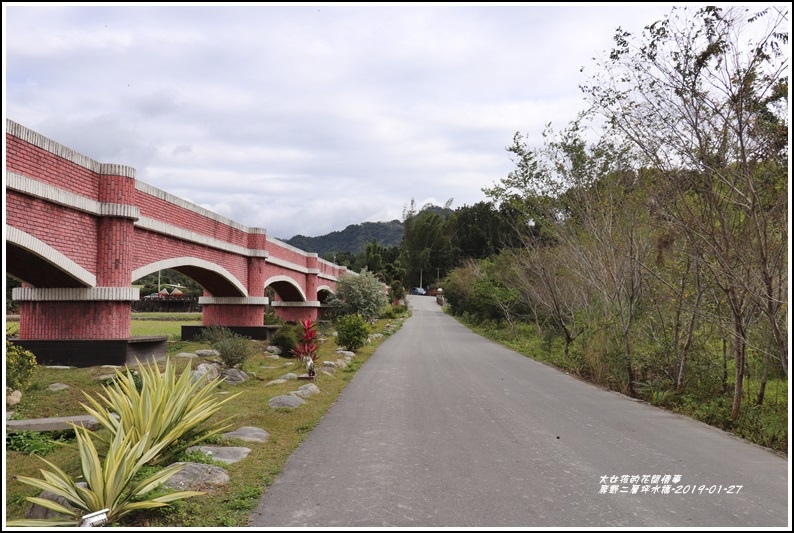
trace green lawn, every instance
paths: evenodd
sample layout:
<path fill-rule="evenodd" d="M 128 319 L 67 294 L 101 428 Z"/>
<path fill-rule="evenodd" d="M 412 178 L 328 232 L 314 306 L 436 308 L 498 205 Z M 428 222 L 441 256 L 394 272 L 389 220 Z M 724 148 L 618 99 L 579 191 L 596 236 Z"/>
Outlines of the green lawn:
<path fill-rule="evenodd" d="M 179 340 L 181 337 L 181 325 L 200 325 L 202 316 L 201 313 L 133 313 L 131 325 L 131 336 L 135 337 L 144 336 L 165 336 L 172 340 Z M 14 317 L 6 321 L 6 336 L 15 336 L 19 330 L 19 322 L 18 317 Z"/>
<path fill-rule="evenodd" d="M 135 337 L 144 336 L 164 336 L 173 341 L 181 339 L 181 329 L 182 325 L 199 325 L 201 322 L 201 313 L 189 314 L 178 314 L 181 316 L 165 316 L 161 313 L 139 313 L 133 315 L 133 319 L 131 323 L 131 336 Z"/>
<path fill-rule="evenodd" d="M 266 488 L 274 482 L 289 456 L 328 410 L 356 372 L 382 341 L 399 328 L 402 319 L 381 320 L 371 327 L 371 333 L 384 333 L 383 337 L 359 349 L 351 365 L 330 374 L 318 373 L 316 384 L 322 392 L 297 409 L 272 409 L 268 407 L 268 399 L 295 390 L 301 383 L 293 381 L 271 386 L 264 386 L 288 372 L 303 373 L 304 365 L 292 358 L 270 359 L 264 350 L 265 342 L 254 341 L 260 350 L 242 366 L 252 379 L 238 385 L 221 384 L 219 394 L 242 392 L 234 401 L 226 405 L 213 417 L 213 421 L 233 417 L 233 427 L 256 426 L 271 433 L 267 443 L 244 443 L 253 450 L 245 460 L 226 466 L 231 479 L 227 485 L 209 490 L 206 495 L 176 502 L 166 508 L 129 515 L 123 523 L 107 525 L 168 528 L 191 527 L 245 527 L 250 513 L 258 504 Z M 86 402 L 84 393 L 96 398 L 102 391 L 101 378 L 109 372 L 108 368 L 97 367 L 68 369 L 43 367 L 37 369 L 31 387 L 24 392 L 14 417 L 31 418 L 85 414 L 80 402 Z M 22 518 L 30 505 L 24 497 L 35 496 L 41 491 L 16 481 L 16 476 L 41 477 L 40 469 L 45 466 L 40 457 L 19 451 L 6 449 L 6 520 Z M 133 321 L 133 335 L 176 335 L 182 324 L 196 324 L 195 316 L 189 322 L 157 319 L 142 320 L 137 317 Z M 45 457 L 72 476 L 80 476 L 80 460 L 75 448 L 59 446 Z M 194 342 L 172 341 L 168 343 L 169 358 L 181 372 L 191 363 L 193 368 L 199 363 L 188 359 L 172 356 L 180 352 L 191 352 L 210 346 Z M 322 332 L 319 361 L 337 361 L 336 344 L 330 332 Z M 48 385 L 56 382 L 68 384 L 69 389 L 50 391 Z M 25 449 L 38 448 L 37 442 L 32 437 Z M 398 328 L 385 328 L 389 321 Z"/>

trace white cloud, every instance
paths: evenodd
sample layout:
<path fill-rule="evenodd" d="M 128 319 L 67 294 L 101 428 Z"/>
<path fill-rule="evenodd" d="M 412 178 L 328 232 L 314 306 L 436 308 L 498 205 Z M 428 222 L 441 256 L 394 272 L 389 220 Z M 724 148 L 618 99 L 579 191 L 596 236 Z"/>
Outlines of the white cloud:
<path fill-rule="evenodd" d="M 285 239 L 297 234 L 314 236 L 344 229 L 349 224 L 400 218 L 407 202 L 442 204 L 454 197 L 453 208 L 485 200 L 482 188 L 491 186 L 513 168 L 506 148 L 518 130 L 537 143 L 547 122 L 562 127 L 584 107 L 578 85 L 583 79 L 579 69 L 609 47 L 617 26 L 637 31 L 670 10 L 663 4 L 579 5 L 374 5 L 133 5 L 46 6 L 3 4 L 5 116 L 93 159 L 135 167 L 138 179 L 244 224 Z"/>

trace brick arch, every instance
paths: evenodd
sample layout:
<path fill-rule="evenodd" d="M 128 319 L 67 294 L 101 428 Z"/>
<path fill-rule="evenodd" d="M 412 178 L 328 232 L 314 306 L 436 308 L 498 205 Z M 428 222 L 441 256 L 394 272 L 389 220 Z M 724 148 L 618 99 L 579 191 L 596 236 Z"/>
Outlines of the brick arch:
<path fill-rule="evenodd" d="M 336 293 L 331 286 L 325 285 L 321 285 L 317 287 L 317 300 L 324 304 L 329 295 Z"/>
<path fill-rule="evenodd" d="M 6 237 L 6 251 L 7 273 L 17 279 L 36 287 L 65 287 L 69 288 L 96 287 L 96 276 L 91 273 L 69 258 L 43 241 L 25 232 L 13 227 L 8 226 Z"/>
<path fill-rule="evenodd" d="M 164 267 L 181 272 L 202 285 L 205 295 L 199 298 L 203 326 L 224 325 L 253 338 L 266 338 L 270 331 L 262 322 L 269 305 L 284 320 L 317 319 L 323 301 L 347 269 L 267 235 L 263 228 L 248 227 L 136 179 L 134 168 L 124 165 L 98 162 L 8 119 L 6 123 L 5 213 L 7 274 L 29 285 L 13 289 L 11 297 L 20 307 L 19 341 L 41 360 L 56 364 L 122 364 L 142 356 L 165 355 L 165 338 L 131 337 L 132 304 L 140 298 L 140 290 L 131 286 L 131 282 Z M 272 303 L 265 294 L 266 286 L 277 293 Z M 183 340 L 194 335 L 183 326 Z"/>
<path fill-rule="evenodd" d="M 298 283 L 288 276 L 282 275 L 276 275 L 266 280 L 264 286 L 273 288 L 281 299 L 283 301 L 307 301 L 306 294 Z"/>
<path fill-rule="evenodd" d="M 157 261 L 139 268 L 133 271 L 131 282 L 160 270 L 173 269 L 186 275 L 198 283 L 208 292 L 216 297 L 237 296 L 248 296 L 245 285 L 226 269 L 221 266 L 196 257 L 177 257 Z"/>

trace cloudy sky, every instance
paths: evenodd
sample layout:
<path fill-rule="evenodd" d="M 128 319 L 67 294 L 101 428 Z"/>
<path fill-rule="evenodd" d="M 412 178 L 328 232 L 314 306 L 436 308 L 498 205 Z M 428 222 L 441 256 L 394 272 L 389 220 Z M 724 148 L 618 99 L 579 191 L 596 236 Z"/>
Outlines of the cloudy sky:
<path fill-rule="evenodd" d="M 318 236 L 366 221 L 400 220 L 408 203 L 442 205 L 452 198 L 452 209 L 486 200 L 482 188 L 492 186 L 514 168 L 506 149 L 517 131 L 539 141 L 545 124 L 563 128 L 585 106 L 579 86 L 592 73 L 596 58 L 608 51 L 617 27 L 636 33 L 669 12 L 673 4 L 390 4 L 301 3 L 82 5 L 3 2 L 3 116 L 98 161 L 132 166 L 138 179 L 250 227 L 265 228 L 272 237 Z"/>

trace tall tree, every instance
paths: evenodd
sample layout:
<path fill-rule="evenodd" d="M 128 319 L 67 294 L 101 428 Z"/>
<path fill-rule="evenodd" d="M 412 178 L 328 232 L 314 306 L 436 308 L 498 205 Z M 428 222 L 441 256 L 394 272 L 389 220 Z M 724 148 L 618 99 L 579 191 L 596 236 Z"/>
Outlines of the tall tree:
<path fill-rule="evenodd" d="M 494 187 L 484 191 L 491 197 L 514 206 L 523 205 L 532 209 L 525 214 L 540 226 L 539 242 L 553 243 L 566 252 L 557 256 L 566 269 L 598 299 L 603 324 L 615 344 L 620 345 L 616 371 L 625 376 L 621 382 L 629 394 L 634 394 L 635 366 L 632 335 L 641 307 L 647 276 L 641 266 L 647 259 L 651 241 L 641 176 L 634 170 L 636 163 L 629 148 L 621 138 L 606 133 L 592 143 L 587 142 L 583 125 L 591 116 L 584 113 L 560 132 L 554 132 L 549 125 L 544 133 L 545 145 L 539 148 L 530 148 L 520 136 L 516 134 L 511 151 L 517 156 L 516 169 Z M 608 357 L 612 350 L 609 346 L 603 346 L 603 357 Z"/>
<path fill-rule="evenodd" d="M 742 398 L 749 330 L 753 307 L 763 309 L 776 339 L 781 370 L 788 371 L 788 349 L 785 320 L 787 293 L 787 224 L 788 94 L 787 8 L 777 7 L 752 14 L 747 8 L 732 7 L 727 10 L 712 6 L 695 10 L 674 8 L 667 17 L 646 27 L 639 37 L 618 29 L 609 59 L 599 62 L 593 80 L 582 87 L 594 109 L 605 117 L 609 125 L 629 139 L 643 156 L 647 166 L 657 170 L 663 192 L 661 208 L 667 220 L 679 227 L 700 263 L 721 290 L 732 318 L 731 341 L 735 370 L 732 418 L 738 418 Z"/>
<path fill-rule="evenodd" d="M 394 280 L 398 280 L 402 281 L 405 275 L 405 270 L 402 266 L 400 259 L 401 250 L 399 246 L 388 247 L 376 242 L 378 241 L 374 239 L 365 245 L 362 259 L 363 267 L 374 274 L 386 284 L 391 284 Z"/>
<path fill-rule="evenodd" d="M 413 198 L 408 206 L 404 209 L 403 216 L 404 232 L 401 246 L 403 259 L 402 263 L 406 270 L 406 278 L 412 286 L 425 285 L 431 280 L 438 280 L 444 276 L 453 257 L 450 238 L 446 225 L 446 217 L 431 205 L 425 205 L 418 212 Z M 449 199 L 446 203 L 442 213 L 446 213 L 453 199 Z"/>
<path fill-rule="evenodd" d="M 450 266 L 457 266 L 466 258 L 483 259 L 497 254 L 504 249 L 522 248 L 524 239 L 534 233 L 534 226 L 527 226 L 524 212 L 505 202 L 498 209 L 492 201 L 481 201 L 470 206 L 466 205 L 455 210 L 446 221 L 453 256 Z"/>

